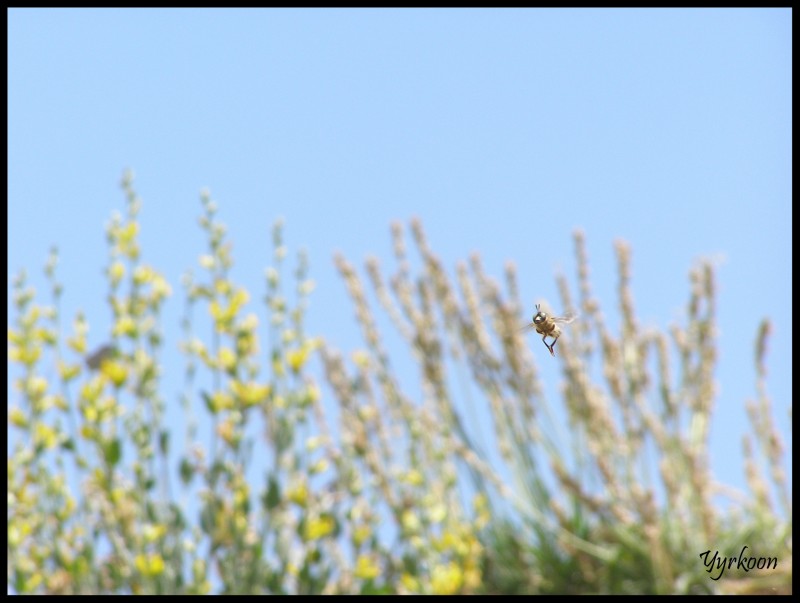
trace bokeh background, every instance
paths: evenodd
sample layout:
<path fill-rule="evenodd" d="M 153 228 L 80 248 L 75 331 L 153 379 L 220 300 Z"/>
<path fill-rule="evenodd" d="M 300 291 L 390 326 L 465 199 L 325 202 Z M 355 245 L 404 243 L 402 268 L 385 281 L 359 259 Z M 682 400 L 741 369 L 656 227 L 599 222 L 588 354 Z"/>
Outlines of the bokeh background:
<path fill-rule="evenodd" d="M 179 392 L 183 364 L 177 349 L 182 295 L 179 279 L 204 250 L 199 193 L 207 187 L 234 242 L 234 277 L 254 292 L 263 290 L 263 270 L 269 262 L 271 223 L 283 216 L 289 249 L 306 248 L 315 285 L 307 318 L 309 331 L 347 352 L 362 345 L 351 304 L 331 259 L 337 250 L 359 265 L 368 255 L 391 260 L 390 222 L 420 218 L 433 248 L 449 268 L 477 250 L 487 271 L 499 278 L 506 260 L 516 263 L 523 300 L 558 303 L 553 275 L 559 270 L 574 278 L 573 230 L 586 232 L 593 284 L 611 325 L 618 325 L 614 240 L 625 239 L 633 249 L 633 288 L 637 313 L 644 322 L 662 328 L 685 317 L 689 270 L 701 256 L 717 262 L 719 347 L 718 394 L 711 438 L 713 471 L 720 481 L 744 487 L 740 437 L 745 428 L 744 400 L 755 396 L 754 339 L 762 317 L 772 320 L 767 383 L 785 442 L 790 444 L 789 415 L 792 394 L 791 235 L 791 10 L 287 10 L 97 10 L 15 9 L 8 11 L 8 291 L 13 273 L 25 267 L 33 284 L 45 289 L 41 268 L 52 244 L 60 248 L 59 278 L 66 286 L 62 309 L 66 321 L 80 308 L 88 315 L 92 347 L 108 339 L 112 316 L 105 299 L 107 250 L 103 228 L 113 212 L 125 208 L 119 182 L 124 169 L 132 167 L 143 206 L 140 218 L 143 258 L 167 276 L 175 293 L 164 314 L 164 384 Z M 535 336 L 529 340 L 555 393 L 560 370 Z"/>

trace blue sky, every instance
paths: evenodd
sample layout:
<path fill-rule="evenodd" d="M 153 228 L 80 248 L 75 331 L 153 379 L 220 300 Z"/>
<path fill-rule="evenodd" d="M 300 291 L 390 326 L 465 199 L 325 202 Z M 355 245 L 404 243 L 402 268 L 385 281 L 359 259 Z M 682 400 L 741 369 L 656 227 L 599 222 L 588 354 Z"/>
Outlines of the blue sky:
<path fill-rule="evenodd" d="M 760 319 L 770 317 L 774 328 L 768 356 L 768 391 L 790 453 L 791 360 L 791 10 L 317 10 L 12 10 L 8 14 L 8 162 L 9 278 L 22 267 L 43 292 L 41 269 L 51 245 L 59 246 L 65 322 L 80 308 L 88 314 L 92 346 L 104 341 L 111 325 L 103 270 L 107 255 L 103 228 L 114 210 L 125 209 L 119 181 L 125 167 L 135 170 L 135 187 L 142 199 L 141 236 L 144 259 L 166 274 L 175 291 L 165 315 L 167 382 L 178 396 L 183 368 L 177 349 L 182 293 L 178 279 L 206 249 L 196 219 L 200 214 L 199 190 L 209 188 L 234 243 L 235 277 L 259 297 L 271 252 L 270 225 L 282 215 L 290 253 L 305 247 L 317 287 L 311 298 L 308 328 L 346 352 L 362 346 L 351 306 L 331 259 L 336 250 L 358 263 L 375 254 L 391 267 L 389 223 L 420 217 L 432 246 L 448 267 L 478 250 L 488 272 L 499 279 L 506 259 L 518 265 L 522 297 L 532 304 L 541 298 L 556 301 L 555 269 L 574 275 L 571 232 L 579 226 L 586 232 L 594 289 L 612 325 L 618 324 L 613 241 L 623 238 L 633 247 L 633 297 L 642 323 L 661 328 L 685 317 L 689 269 L 702 256 L 717 260 L 719 359 L 712 450 L 713 467 L 719 480 L 742 487 L 741 436 L 745 426 L 744 401 L 755 396 L 753 342 Z M 550 388 L 557 392 L 558 368 L 535 337 L 529 340 Z"/>

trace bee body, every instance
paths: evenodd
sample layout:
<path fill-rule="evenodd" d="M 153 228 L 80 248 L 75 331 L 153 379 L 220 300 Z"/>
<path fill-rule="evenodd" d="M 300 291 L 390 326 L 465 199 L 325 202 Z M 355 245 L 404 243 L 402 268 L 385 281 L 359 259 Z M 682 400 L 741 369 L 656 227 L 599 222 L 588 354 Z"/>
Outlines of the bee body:
<path fill-rule="evenodd" d="M 542 340 L 544 344 L 550 352 L 552 356 L 555 356 L 554 351 L 555 344 L 562 332 L 557 324 L 569 324 L 577 317 L 573 314 L 569 314 L 564 317 L 557 317 L 549 315 L 541 310 L 541 304 L 536 304 L 537 311 L 534 315 L 530 324 L 523 328 L 523 332 L 533 329 L 542 336 Z M 546 340 L 547 336 L 553 339 L 552 343 L 548 344 Z"/>

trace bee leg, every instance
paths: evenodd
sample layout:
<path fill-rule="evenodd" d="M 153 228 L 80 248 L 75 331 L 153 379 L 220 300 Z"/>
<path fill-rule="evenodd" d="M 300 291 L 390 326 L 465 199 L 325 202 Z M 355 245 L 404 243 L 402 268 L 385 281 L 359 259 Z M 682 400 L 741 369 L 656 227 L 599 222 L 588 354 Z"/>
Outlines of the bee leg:
<path fill-rule="evenodd" d="M 552 344 L 547 344 L 546 339 L 547 335 L 545 334 L 542 339 L 543 342 L 546 347 L 550 352 L 552 356 L 554 356 L 554 352 L 552 348 Z M 556 341 L 552 342 L 555 343 L 555 342 Z"/>
<path fill-rule="evenodd" d="M 551 350 L 549 345 L 547 344 L 546 339 L 547 335 L 545 334 L 544 333 L 542 340 L 544 344 L 549 351 L 551 351 L 551 355 L 552 354 L 552 350 Z"/>
<path fill-rule="evenodd" d="M 553 341 L 550 345 L 551 356 L 555 356 L 554 351 L 554 349 L 553 349 L 560 335 L 560 333 L 558 333 L 553 340 Z"/>

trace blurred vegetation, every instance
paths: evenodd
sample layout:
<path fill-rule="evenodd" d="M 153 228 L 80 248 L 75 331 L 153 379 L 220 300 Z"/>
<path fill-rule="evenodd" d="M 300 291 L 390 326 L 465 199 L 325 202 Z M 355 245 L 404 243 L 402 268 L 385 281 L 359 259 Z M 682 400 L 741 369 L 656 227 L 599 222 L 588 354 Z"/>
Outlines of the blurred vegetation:
<path fill-rule="evenodd" d="M 764 320 L 755 342 L 755 399 L 746 403 L 753 430 L 742 441 L 748 493 L 716 483 L 709 464 L 708 438 L 715 398 L 716 296 L 713 265 L 703 262 L 691 271 L 686 322 L 663 331 L 643 327 L 636 319 L 630 280 L 630 249 L 617 244 L 619 333 L 611 331 L 591 288 L 583 235 L 575 233 L 577 293 L 559 276 L 560 308 L 578 311 L 580 318 L 559 341 L 555 360 L 519 332 L 527 310 L 519 301 L 514 266 L 506 266 L 503 288 L 484 272 L 479 256 L 457 265 L 453 279 L 430 248 L 419 222 L 411 222 L 412 261 L 402 226 L 392 226 L 396 270 L 389 276 L 374 258 L 366 262 L 366 279 L 341 255 L 334 260 L 353 302 L 365 347 L 343 355 L 303 327 L 312 285 L 304 255 L 299 255 L 289 287 L 284 276 L 286 252 L 280 222 L 273 228 L 273 264 L 265 270 L 264 298 L 253 304 L 250 293 L 231 279 L 232 248 L 210 198 L 203 194 L 200 224 L 209 241 L 197 275 L 188 272 L 182 283 L 187 296 L 180 348 L 186 361 L 180 426 L 166 416 L 161 311 L 172 287 L 156 268 L 143 262 L 138 237 L 140 203 L 128 174 L 123 180 L 127 214 L 115 215 L 108 226 L 108 301 L 114 318 L 110 342 L 98 351 L 87 349 L 88 318 L 79 314 L 65 327 L 59 310 L 63 287 L 57 280 L 55 250 L 46 265 L 50 300 L 42 303 L 22 273 L 13 281 L 15 315 L 9 318 L 9 372 L 15 396 L 9 401 L 8 510 L 8 592 L 61 594 L 254 593 L 791 593 L 791 500 L 783 467 L 783 452 L 767 393 L 765 359 L 770 323 Z M 777 557 L 777 569 L 728 569 L 714 581 L 699 555 L 705 551 L 736 559 L 745 544 L 748 556 Z M 379 324 L 404 342 L 419 381 L 403 384 Z M 534 356 L 557 363 L 563 375 L 557 403 L 549 402 Z M 556 437 L 559 411 L 566 419 L 569 437 Z"/>

